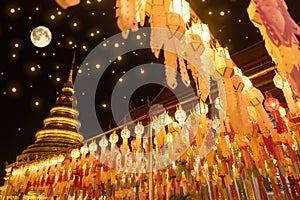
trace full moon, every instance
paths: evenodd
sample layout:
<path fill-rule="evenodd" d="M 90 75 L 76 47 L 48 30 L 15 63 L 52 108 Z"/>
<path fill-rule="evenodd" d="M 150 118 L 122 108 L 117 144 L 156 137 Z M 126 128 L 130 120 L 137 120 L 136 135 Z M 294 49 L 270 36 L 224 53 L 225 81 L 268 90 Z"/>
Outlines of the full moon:
<path fill-rule="evenodd" d="M 46 46 L 51 42 L 52 36 L 51 32 L 50 31 L 47 27 L 41 26 L 37 26 L 39 27 L 34 28 L 31 33 L 30 36 L 31 42 L 37 47 L 42 48 Z"/>

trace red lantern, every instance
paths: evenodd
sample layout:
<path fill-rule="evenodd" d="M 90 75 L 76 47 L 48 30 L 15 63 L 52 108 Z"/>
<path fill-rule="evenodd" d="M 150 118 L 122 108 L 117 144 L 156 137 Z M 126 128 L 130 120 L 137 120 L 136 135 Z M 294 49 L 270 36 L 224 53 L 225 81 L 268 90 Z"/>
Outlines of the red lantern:
<path fill-rule="evenodd" d="M 266 99 L 264 103 L 265 109 L 270 112 L 271 112 L 271 113 L 279 110 L 280 103 L 279 103 L 278 99 L 271 97 L 273 96 L 269 93 L 266 94 Z"/>
<path fill-rule="evenodd" d="M 279 134 L 283 133 L 287 131 L 287 127 L 285 123 L 280 114 L 279 110 L 280 104 L 278 100 L 278 99 L 271 97 L 273 96 L 269 93 L 266 94 L 266 99 L 264 103 L 265 109 L 270 112 L 276 123 L 277 131 Z"/>

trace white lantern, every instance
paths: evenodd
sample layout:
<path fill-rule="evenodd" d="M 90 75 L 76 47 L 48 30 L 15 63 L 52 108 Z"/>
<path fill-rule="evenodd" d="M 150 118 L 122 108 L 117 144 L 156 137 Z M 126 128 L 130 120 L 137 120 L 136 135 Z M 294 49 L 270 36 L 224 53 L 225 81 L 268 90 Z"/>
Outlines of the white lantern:
<path fill-rule="evenodd" d="M 184 126 L 183 125 L 187 117 L 186 112 L 180 107 L 182 106 L 178 106 L 176 111 L 175 114 L 175 119 L 179 122 L 180 126 Z"/>
<path fill-rule="evenodd" d="M 127 127 L 126 125 L 123 130 L 121 132 L 121 137 L 124 139 L 128 139 L 130 136 L 130 132 L 128 128 Z"/>
<path fill-rule="evenodd" d="M 184 0 L 173 0 L 170 5 L 169 11 L 170 9 L 170 11 L 178 14 L 181 15 L 185 23 L 189 21 L 190 17 L 190 7 L 189 3 Z"/>
<path fill-rule="evenodd" d="M 89 152 L 89 148 L 88 148 L 87 144 L 85 144 L 81 147 L 80 152 L 81 154 L 85 155 Z"/>
<path fill-rule="evenodd" d="M 208 43 L 209 42 L 211 38 L 209 29 L 207 24 L 193 23 L 191 27 L 191 31 L 192 33 L 200 35 L 201 39 L 206 43 Z"/>
<path fill-rule="evenodd" d="M 144 132 L 144 127 L 141 122 L 138 122 L 136 126 L 135 127 L 135 134 L 138 136 L 136 137 L 141 137 Z"/>
<path fill-rule="evenodd" d="M 214 104 L 215 108 L 219 110 L 220 109 L 223 107 L 223 103 L 221 98 L 219 97 L 217 97 L 214 102 Z"/>
<path fill-rule="evenodd" d="M 93 142 L 89 144 L 89 150 L 91 153 L 95 153 L 93 152 L 97 151 L 98 146 L 97 145 L 95 141 L 96 140 L 92 141 Z"/>
<path fill-rule="evenodd" d="M 99 142 L 99 146 L 102 148 L 104 148 L 108 146 L 108 141 L 106 137 L 107 136 L 103 136 Z"/>
<path fill-rule="evenodd" d="M 196 104 L 195 109 L 195 110 L 198 115 L 203 114 L 207 114 L 208 112 L 208 105 L 201 100 Z"/>
<path fill-rule="evenodd" d="M 273 79 L 274 84 L 277 88 L 282 89 L 284 87 L 288 86 L 288 82 L 278 73 L 276 73 Z"/>

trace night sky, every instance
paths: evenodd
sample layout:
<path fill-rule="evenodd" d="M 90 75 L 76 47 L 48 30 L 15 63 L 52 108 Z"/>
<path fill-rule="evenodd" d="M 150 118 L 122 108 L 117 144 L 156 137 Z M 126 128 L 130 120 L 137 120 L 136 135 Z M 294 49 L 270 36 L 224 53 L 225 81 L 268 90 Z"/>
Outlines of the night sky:
<path fill-rule="evenodd" d="M 49 110 L 54 104 L 57 93 L 61 91 L 63 84 L 66 80 L 70 69 L 73 52 L 76 46 L 76 55 L 75 72 L 82 63 L 84 59 L 95 46 L 111 36 L 120 32 L 117 27 L 115 16 L 115 1 L 109 0 L 89 0 L 83 1 L 77 6 L 63 10 L 52 0 L 10 0 L 2 3 L 1 9 L 0 32 L 0 48 L 1 52 L 0 61 L 0 111 L 1 115 L 0 176 L 1 182 L 4 175 L 4 162 L 13 163 L 15 159 L 27 146 L 35 141 L 35 131 L 43 127 L 43 119 L 49 115 Z M 262 40 L 259 32 L 250 22 L 246 11 L 249 1 L 245 0 L 189 0 L 191 6 L 203 22 L 208 24 L 211 31 L 215 38 L 219 40 L 224 47 L 228 47 L 231 55 Z M 132 52 L 121 56 L 112 63 L 101 86 L 101 90 L 96 102 L 99 120 L 106 130 L 114 124 L 108 118 L 110 111 L 109 105 L 112 88 L 118 78 L 133 66 L 145 62 L 162 62 L 162 58 L 157 61 L 148 49 L 141 52 Z M 51 44 L 43 48 L 34 47 L 30 39 L 30 33 L 36 27 L 41 25 L 49 28 L 52 34 Z M 147 99 L 153 98 L 160 88 L 156 87 L 151 89 L 144 87 L 142 91 L 138 91 L 132 98 L 132 106 L 137 107 L 145 103 Z M 288 0 L 287 5 L 292 16 L 298 24 L 300 20 L 300 1 Z M 148 72 L 141 70 L 141 76 Z"/>

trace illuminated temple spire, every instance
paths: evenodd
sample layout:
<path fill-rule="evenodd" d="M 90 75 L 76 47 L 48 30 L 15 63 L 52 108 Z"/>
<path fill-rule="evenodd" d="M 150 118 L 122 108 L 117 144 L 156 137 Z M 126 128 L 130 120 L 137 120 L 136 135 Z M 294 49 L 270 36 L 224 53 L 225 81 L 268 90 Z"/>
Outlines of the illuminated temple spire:
<path fill-rule="evenodd" d="M 73 75 L 73 69 L 75 61 L 75 52 L 72 61 L 72 65 L 68 79 L 57 98 L 54 107 L 52 107 L 50 111 L 50 115 L 43 121 L 44 127 L 36 132 L 36 136 L 35 134 L 36 139 L 35 143 L 27 147 L 17 158 L 17 162 L 22 162 L 28 160 L 32 160 L 41 157 L 45 156 L 48 154 L 55 153 L 64 152 L 73 147 L 82 145 L 83 137 L 78 131 L 81 125 L 78 119 L 79 112 L 76 109 L 77 101 L 73 94 L 74 94 Z"/>

